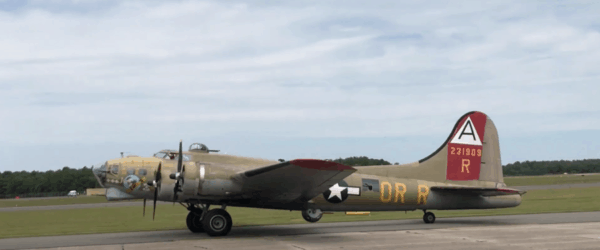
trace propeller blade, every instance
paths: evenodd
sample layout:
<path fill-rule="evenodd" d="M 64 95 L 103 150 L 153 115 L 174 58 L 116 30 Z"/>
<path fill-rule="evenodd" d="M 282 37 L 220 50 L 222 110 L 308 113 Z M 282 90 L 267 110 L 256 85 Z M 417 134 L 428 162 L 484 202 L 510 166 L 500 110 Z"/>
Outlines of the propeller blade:
<path fill-rule="evenodd" d="M 159 162 L 159 163 L 156 176 L 155 178 L 157 183 L 162 179 L 161 168 L 162 162 Z"/>
<path fill-rule="evenodd" d="M 146 198 L 144 198 L 143 203 L 143 217 L 145 217 L 145 212 L 146 202 Z"/>
<path fill-rule="evenodd" d="M 175 182 L 173 199 L 174 203 L 178 198 L 178 192 L 181 192 L 180 188 L 183 183 L 183 175 L 182 170 L 183 172 L 184 167 L 182 163 L 183 159 L 182 146 L 182 140 L 180 140 L 178 155 L 178 157 L 177 174 L 175 176 L 176 182 Z"/>
<path fill-rule="evenodd" d="M 153 220 L 155 219 L 156 203 L 157 202 L 158 190 L 160 188 L 161 184 L 160 182 L 162 178 L 161 170 L 162 166 L 162 162 L 159 162 L 159 163 L 155 176 L 155 180 L 153 184 L 155 191 L 154 189 L 153 206 Z M 145 198 L 144 200 L 144 208 L 145 206 Z"/>
<path fill-rule="evenodd" d="M 185 169 L 185 165 L 183 165 L 182 168 L 182 170 L 180 178 L 180 186 L 181 188 L 184 184 L 184 177 Z M 179 191 L 181 191 L 180 189 Z"/>
<path fill-rule="evenodd" d="M 177 180 L 175 184 L 174 191 L 174 197 L 173 195 L 174 200 L 173 201 L 175 202 L 177 200 L 178 196 L 177 194 L 179 190 L 179 180 Z"/>
<path fill-rule="evenodd" d="M 177 171 L 178 172 L 180 173 L 182 168 L 182 140 L 180 140 L 178 156 L 178 160 Z"/>
<path fill-rule="evenodd" d="M 154 196 L 153 205 L 153 222 L 155 218 L 156 205 L 158 192 L 158 188 L 155 188 Z"/>

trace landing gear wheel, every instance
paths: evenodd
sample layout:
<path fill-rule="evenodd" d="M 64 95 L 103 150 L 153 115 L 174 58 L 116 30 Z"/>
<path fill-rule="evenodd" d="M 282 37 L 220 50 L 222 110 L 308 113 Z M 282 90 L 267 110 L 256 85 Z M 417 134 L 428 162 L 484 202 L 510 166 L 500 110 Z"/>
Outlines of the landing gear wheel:
<path fill-rule="evenodd" d="M 232 225 L 232 219 L 228 212 L 222 209 L 214 209 L 208 211 L 204 216 L 203 221 L 202 219 L 203 228 L 206 233 L 211 236 L 224 236 L 228 234 L 231 229 Z"/>
<path fill-rule="evenodd" d="M 197 209 L 199 210 L 194 210 L 189 212 L 186 219 L 186 224 L 189 230 L 194 233 L 199 233 L 204 232 L 204 228 L 203 227 L 202 222 L 200 219 L 202 214 L 202 210 Z"/>
<path fill-rule="evenodd" d="M 433 223 L 435 222 L 435 218 L 436 218 L 434 214 L 431 212 L 426 212 L 423 217 L 423 221 L 428 224 Z"/>
<path fill-rule="evenodd" d="M 322 218 L 323 214 L 321 210 L 319 209 L 308 209 L 302 211 L 302 217 L 308 222 L 309 222 L 313 223 L 318 221 Z"/>

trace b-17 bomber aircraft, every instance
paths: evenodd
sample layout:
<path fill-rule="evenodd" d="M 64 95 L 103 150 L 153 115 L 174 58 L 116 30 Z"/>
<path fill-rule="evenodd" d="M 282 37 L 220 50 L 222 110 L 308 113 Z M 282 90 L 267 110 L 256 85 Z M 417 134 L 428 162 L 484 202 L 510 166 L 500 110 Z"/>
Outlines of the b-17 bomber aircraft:
<path fill-rule="evenodd" d="M 107 200 L 144 199 L 144 215 L 146 199 L 152 199 L 155 212 L 157 200 L 180 203 L 190 211 L 185 221 L 189 230 L 195 233 L 204 232 L 211 236 L 222 236 L 231 232 L 232 218 L 226 210 L 227 206 L 250 207 L 301 211 L 302 217 L 309 222 L 319 222 L 324 212 L 345 211 L 407 211 L 422 210 L 424 223 L 434 223 L 436 216 L 429 210 L 484 209 L 514 207 L 520 204 L 523 191 L 507 188 L 503 180 L 498 134 L 494 124 L 488 116 L 480 112 L 469 112 L 458 120 L 446 141 L 432 154 L 416 162 L 402 165 L 362 166 L 347 166 L 335 162 L 310 159 L 299 159 L 282 162 L 220 154 L 214 154 L 219 150 L 210 150 L 203 144 L 192 144 L 188 151 L 182 151 L 181 141 L 178 150 L 163 150 L 150 157 L 132 156 L 110 160 L 100 164 L 92 170 L 100 184 L 107 189 Z"/>

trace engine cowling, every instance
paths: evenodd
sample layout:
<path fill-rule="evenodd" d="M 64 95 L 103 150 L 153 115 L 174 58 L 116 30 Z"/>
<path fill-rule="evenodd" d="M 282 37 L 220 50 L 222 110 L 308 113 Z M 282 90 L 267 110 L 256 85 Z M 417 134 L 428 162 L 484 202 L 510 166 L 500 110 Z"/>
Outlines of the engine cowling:
<path fill-rule="evenodd" d="M 226 168 L 221 168 L 205 163 L 198 163 L 198 169 L 199 183 L 197 190 L 199 195 L 204 196 L 226 196 L 240 193 L 241 189 L 241 185 L 230 178 L 235 174 L 233 171 L 230 171 Z"/>

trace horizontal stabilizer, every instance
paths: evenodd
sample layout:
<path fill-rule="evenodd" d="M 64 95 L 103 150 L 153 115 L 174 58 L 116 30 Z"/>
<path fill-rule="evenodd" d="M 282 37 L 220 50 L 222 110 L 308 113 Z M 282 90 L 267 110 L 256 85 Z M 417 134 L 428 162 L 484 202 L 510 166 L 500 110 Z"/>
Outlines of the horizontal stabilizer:
<path fill-rule="evenodd" d="M 444 186 L 439 187 L 432 187 L 430 191 L 444 192 L 456 194 L 470 195 L 491 196 L 511 195 L 516 194 L 522 195 L 527 192 L 519 190 L 506 188 L 488 188 L 478 187 Z"/>

